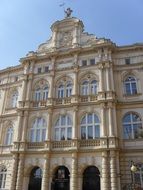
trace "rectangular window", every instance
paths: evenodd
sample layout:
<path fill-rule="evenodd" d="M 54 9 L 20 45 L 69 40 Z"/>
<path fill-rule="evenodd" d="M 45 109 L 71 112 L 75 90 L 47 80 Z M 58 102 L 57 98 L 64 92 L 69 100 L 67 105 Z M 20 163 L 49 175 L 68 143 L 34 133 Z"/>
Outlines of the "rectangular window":
<path fill-rule="evenodd" d="M 40 73 L 42 72 L 42 68 L 38 68 L 37 72 Z"/>
<path fill-rule="evenodd" d="M 128 65 L 130 64 L 130 58 L 125 58 L 125 64 Z"/>
<path fill-rule="evenodd" d="M 45 72 L 49 72 L 49 66 L 46 66 L 45 68 Z"/>
<path fill-rule="evenodd" d="M 90 59 L 90 65 L 95 65 L 95 59 Z"/>
<path fill-rule="evenodd" d="M 87 66 L 87 60 L 82 60 L 82 66 Z"/>

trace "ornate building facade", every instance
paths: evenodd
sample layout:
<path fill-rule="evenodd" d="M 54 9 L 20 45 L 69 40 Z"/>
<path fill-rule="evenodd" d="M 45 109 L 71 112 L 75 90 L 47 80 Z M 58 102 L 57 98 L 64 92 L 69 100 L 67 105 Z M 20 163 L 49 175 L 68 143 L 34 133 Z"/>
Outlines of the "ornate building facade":
<path fill-rule="evenodd" d="M 46 43 L 41 44 L 35 52 L 29 52 L 25 57 L 20 59 L 20 65 L 14 67 L 10 67 L 0 71 L 0 190 L 88 190 L 122 190 L 129 189 L 132 182 L 138 186 L 143 187 L 143 171 L 142 167 L 143 157 L 143 55 L 143 44 L 136 44 L 128 46 L 118 46 L 108 39 L 100 38 L 84 32 L 84 25 L 80 20 L 67 14 L 65 19 L 56 22 L 51 26 L 52 36 Z M 137 166 L 137 170 L 132 174 L 130 170 L 132 161 Z"/>

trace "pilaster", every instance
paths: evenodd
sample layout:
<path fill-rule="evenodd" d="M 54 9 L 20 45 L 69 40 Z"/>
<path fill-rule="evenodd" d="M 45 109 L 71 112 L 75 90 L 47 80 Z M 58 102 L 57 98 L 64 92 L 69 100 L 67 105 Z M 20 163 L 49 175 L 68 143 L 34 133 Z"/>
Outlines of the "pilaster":
<path fill-rule="evenodd" d="M 41 190 L 49 190 L 49 165 L 50 161 L 49 158 L 49 154 L 46 154 L 44 157 L 44 164 L 43 173 L 42 182 L 42 186 Z"/>
<path fill-rule="evenodd" d="M 72 131 L 73 129 L 72 134 L 72 139 L 77 139 L 77 119 L 78 107 L 75 106 L 73 109 L 73 126 Z"/>
<path fill-rule="evenodd" d="M 24 114 L 23 121 L 23 125 L 22 138 L 22 142 L 25 142 L 27 139 L 27 134 L 28 120 L 28 111 L 25 111 Z"/>
<path fill-rule="evenodd" d="M 10 190 L 15 190 L 16 188 L 17 175 L 18 163 L 18 154 L 14 154 L 13 157 L 13 165 L 11 175 L 11 179 Z"/>
<path fill-rule="evenodd" d="M 102 174 L 101 178 L 102 176 L 101 180 L 102 178 L 102 184 L 101 182 L 102 188 L 100 189 L 105 190 L 109 190 L 109 177 L 108 162 L 108 158 L 107 151 L 103 151 L 105 152 L 102 152 Z"/>
<path fill-rule="evenodd" d="M 19 157 L 19 163 L 18 168 L 17 179 L 16 190 L 21 190 L 22 189 L 23 181 L 24 167 L 24 154 L 21 154 Z"/>
<path fill-rule="evenodd" d="M 116 161 L 116 152 L 114 151 L 110 151 L 110 171 L 111 185 L 111 190 L 117 190 L 118 189 L 117 184 L 117 173 L 116 166 L 117 168 Z"/>
<path fill-rule="evenodd" d="M 105 116 L 106 112 L 105 108 L 106 109 L 105 103 L 101 103 L 101 111 L 100 109 L 101 117 L 101 137 L 105 137 L 107 135 L 106 126 L 105 127 L 106 119 L 105 121 L 106 115 Z"/>
<path fill-rule="evenodd" d="M 78 188 L 78 186 L 77 181 L 78 183 L 77 179 L 78 175 L 77 177 L 78 167 L 77 153 L 72 153 L 72 165 L 71 180 L 71 190 L 77 190 Z"/>
<path fill-rule="evenodd" d="M 22 111 L 19 111 L 18 114 L 17 128 L 17 136 L 16 140 L 18 143 L 21 139 L 22 123 L 23 115 Z"/>

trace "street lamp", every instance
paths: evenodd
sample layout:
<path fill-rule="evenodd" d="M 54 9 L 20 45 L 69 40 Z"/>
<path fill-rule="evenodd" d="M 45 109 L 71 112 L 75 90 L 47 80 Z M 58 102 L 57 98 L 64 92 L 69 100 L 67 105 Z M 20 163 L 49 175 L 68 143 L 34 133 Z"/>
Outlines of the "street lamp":
<path fill-rule="evenodd" d="M 135 190 L 135 185 L 134 174 L 138 169 L 136 165 L 135 165 L 133 161 L 131 161 L 131 167 L 130 168 L 131 172 L 132 186 L 132 190 Z"/>

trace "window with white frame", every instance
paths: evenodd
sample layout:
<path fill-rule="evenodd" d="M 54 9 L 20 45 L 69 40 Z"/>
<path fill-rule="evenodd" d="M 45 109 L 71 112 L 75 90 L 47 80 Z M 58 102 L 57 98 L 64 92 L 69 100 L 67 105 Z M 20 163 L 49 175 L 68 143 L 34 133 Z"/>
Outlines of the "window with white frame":
<path fill-rule="evenodd" d="M 30 142 L 41 142 L 45 141 L 46 133 L 46 122 L 44 118 L 40 117 L 39 117 L 35 119 L 33 123 L 31 129 L 30 127 L 29 138 Z"/>
<path fill-rule="evenodd" d="M 132 95 L 137 94 L 137 81 L 135 77 L 133 76 L 129 76 L 125 79 L 124 83 L 125 93 L 127 95 Z"/>
<path fill-rule="evenodd" d="M 49 88 L 47 84 L 43 83 L 45 84 L 41 83 L 41 85 L 37 85 L 37 86 L 34 91 L 34 101 L 44 101 L 48 99 Z"/>
<path fill-rule="evenodd" d="M 134 113 L 129 113 L 125 115 L 123 119 L 123 125 L 124 139 L 134 139 L 143 138 L 143 132 L 142 121 L 138 114 Z"/>
<path fill-rule="evenodd" d="M 61 140 L 71 140 L 72 138 L 72 123 L 71 119 L 69 115 L 60 115 L 55 124 L 54 129 L 54 139 L 58 141 Z"/>
<path fill-rule="evenodd" d="M 57 89 L 57 97 L 60 98 L 70 97 L 72 94 L 72 84 L 69 80 L 68 82 L 64 82 L 59 85 Z"/>
<path fill-rule="evenodd" d="M 15 91 L 12 95 L 11 100 L 11 104 L 12 108 L 13 108 L 17 107 L 18 95 L 18 91 Z"/>
<path fill-rule="evenodd" d="M 86 80 L 82 82 L 81 87 L 81 95 L 96 95 L 97 93 L 97 81 L 96 80 L 92 80 L 90 81 Z"/>
<path fill-rule="evenodd" d="M 89 114 L 87 113 L 82 119 L 80 124 L 81 132 L 81 139 L 92 139 L 99 138 L 100 136 L 100 122 L 98 116 L 94 113 L 89 113 Z"/>
<path fill-rule="evenodd" d="M 0 167 L 0 188 L 1 190 L 5 190 L 6 184 L 6 183 L 7 169 L 4 167 Z"/>
<path fill-rule="evenodd" d="M 5 145 L 11 145 L 12 144 L 13 136 L 13 127 L 11 126 L 8 128 L 7 129 L 5 139 Z"/>

